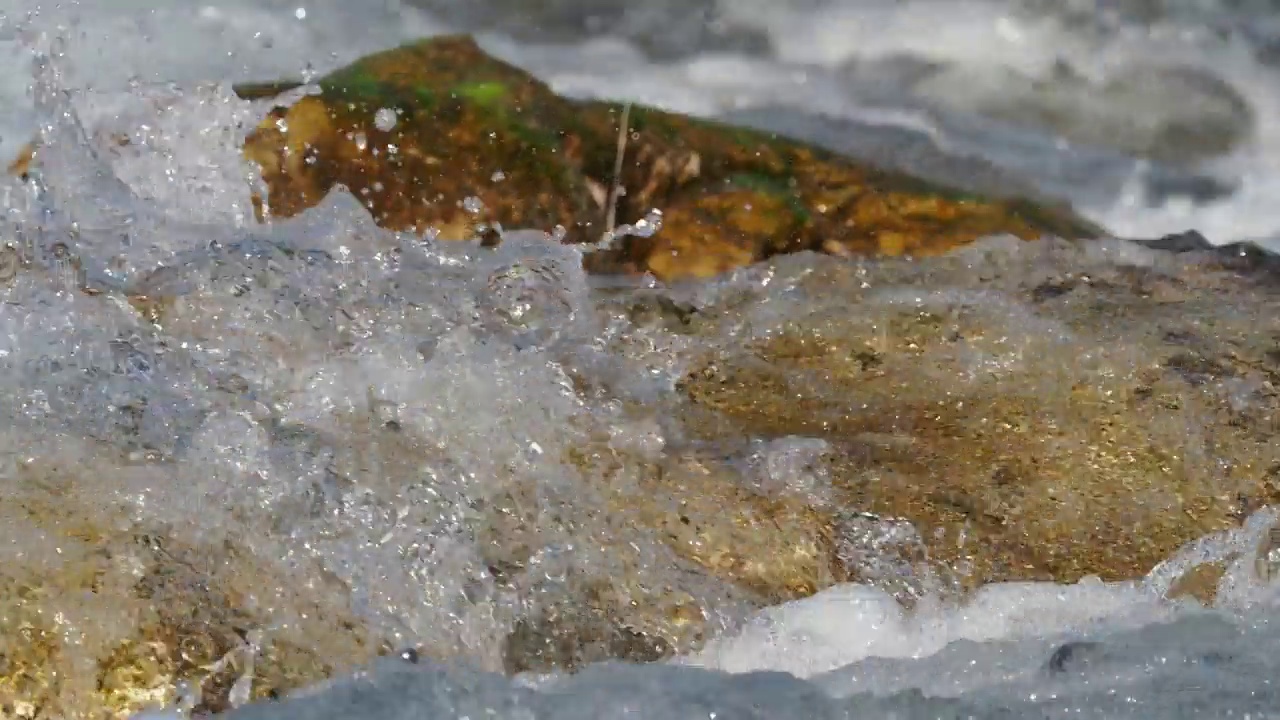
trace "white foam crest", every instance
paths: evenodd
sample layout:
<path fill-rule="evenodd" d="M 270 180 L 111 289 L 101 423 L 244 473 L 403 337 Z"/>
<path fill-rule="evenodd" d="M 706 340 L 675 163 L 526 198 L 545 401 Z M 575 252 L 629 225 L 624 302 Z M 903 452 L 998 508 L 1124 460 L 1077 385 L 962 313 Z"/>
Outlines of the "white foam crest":
<path fill-rule="evenodd" d="M 1043 582 L 1014 582 L 986 585 L 958 606 L 927 599 L 911 612 L 882 590 L 854 583 L 831 587 L 813 596 L 762 611 L 737 634 L 714 640 L 700 652 L 673 662 L 731 672 L 780 671 L 811 679 L 830 672 L 823 685 L 843 695 L 872 689 L 886 691 L 898 681 L 856 664 L 872 659 L 924 659 L 957 642 L 994 643 L 1041 639 L 1046 648 L 1068 639 L 1096 637 L 1165 622 L 1200 611 L 1194 601 L 1172 601 L 1165 598 L 1175 580 L 1202 563 L 1223 563 L 1226 567 L 1217 589 L 1215 608 L 1233 616 L 1258 606 L 1273 607 L 1280 599 L 1280 583 L 1258 578 L 1255 551 L 1280 511 L 1267 507 L 1251 516 L 1243 527 L 1192 541 L 1140 581 L 1106 582 L 1089 577 L 1072 586 Z M 1022 675 L 1039 668 L 1014 661 L 1010 664 Z M 1003 678 L 997 673 L 979 673 L 982 684 Z M 1048 652 L 1038 648 L 1033 659 L 1042 663 Z"/>
<path fill-rule="evenodd" d="M 766 610 L 739 635 L 711 642 L 705 650 L 681 662 L 730 672 L 781 671 L 808 678 L 869 658 L 919 658 L 932 655 L 954 641 L 986 642 L 1081 631 L 1106 620 L 1119 625 L 1153 623 L 1171 614 L 1156 598 L 1133 583 L 1109 584 L 1087 579 L 1075 585 L 1063 586 L 1047 583 L 1004 583 L 985 586 L 961 607 L 922 607 L 908 614 L 896 600 L 881 590 L 855 584 L 838 585 L 812 597 Z"/>

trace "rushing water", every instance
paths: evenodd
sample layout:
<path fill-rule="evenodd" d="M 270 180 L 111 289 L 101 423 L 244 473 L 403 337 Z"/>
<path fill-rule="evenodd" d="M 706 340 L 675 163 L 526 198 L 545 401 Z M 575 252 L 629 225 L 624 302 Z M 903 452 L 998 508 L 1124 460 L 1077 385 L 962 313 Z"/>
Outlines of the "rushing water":
<path fill-rule="evenodd" d="M 566 94 L 626 97 L 700 114 L 726 114 L 947 174 L 1013 176 L 1074 200 L 1117 231 L 1148 235 L 1195 226 L 1216 242 L 1280 237 L 1280 105 L 1274 16 L 1265 3 L 1007 4 L 992 2 L 599 3 L 195 2 L 4 0 L 9 26 L 0 149 L 13 152 L 39 128 L 48 147 L 33 183 L 7 185 L 9 246 L 0 257 L 0 386 L 2 482 L 50 462 L 96 504 L 126 508 L 133 520 L 181 525 L 194 537 L 231 537 L 300 574 L 318 562 L 354 609 L 387 636 L 465 656 L 478 670 L 385 658 L 369 673 L 281 705 L 251 705 L 236 712 L 245 717 L 665 718 L 1266 717 L 1280 714 L 1276 691 L 1277 591 L 1253 580 L 1252 550 L 1275 517 L 1268 509 L 1133 583 L 993 585 L 959 606 L 924 598 L 909 615 L 884 592 L 847 584 L 752 617 L 730 587 L 663 568 L 661 550 L 617 516 L 584 469 L 565 463 L 571 448 L 600 442 L 631 457 L 654 458 L 682 438 L 662 403 L 700 344 L 739 343 L 739 331 L 703 338 L 637 325 L 624 304 L 647 288 L 601 288 L 580 273 L 579 250 L 545 244 L 541 231 L 510 232 L 496 251 L 380 232 L 351 198 L 337 195 L 298 219 L 266 228 L 253 224 L 237 144 L 262 110 L 232 97 L 227 81 L 323 72 L 368 51 L 458 26 L 486 30 L 485 46 L 541 75 Z M 653 666 L 594 665 L 573 676 L 504 678 L 498 644 L 526 603 L 584 566 L 600 574 L 635 564 L 719 612 L 722 635 L 696 654 Z M 539 548 L 526 575 L 505 586 L 486 573 L 475 517 L 498 497 L 533 510 Z M 823 260 L 805 256 L 686 291 L 706 304 L 739 294 L 765 299 L 749 320 L 763 327 L 787 321 L 788 282 Z M 735 465 L 762 486 L 822 495 L 808 464 L 822 443 L 802 439 L 741 449 Z M 1176 569 L 1206 554 L 1231 559 L 1215 611 L 1196 610 L 1159 600 Z M 118 300 L 120 293 L 175 298 L 158 326 Z M 41 538 L 8 524 L 17 557 L 42 557 Z M 1108 94 L 1096 90 L 1109 77 L 1124 80 Z M 1143 70 L 1168 59 L 1178 72 Z M 129 144 L 90 141 L 124 135 Z"/>

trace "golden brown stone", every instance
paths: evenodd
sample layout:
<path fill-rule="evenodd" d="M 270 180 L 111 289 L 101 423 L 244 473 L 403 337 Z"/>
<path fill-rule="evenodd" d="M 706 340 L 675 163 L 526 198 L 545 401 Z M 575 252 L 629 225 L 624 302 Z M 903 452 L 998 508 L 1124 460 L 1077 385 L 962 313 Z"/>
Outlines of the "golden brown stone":
<path fill-rule="evenodd" d="M 1216 599 L 1220 581 L 1225 574 L 1228 566 L 1235 557 L 1230 557 L 1223 560 L 1199 564 L 1191 568 L 1177 578 L 1172 584 L 1166 594 L 1167 599 L 1192 598 L 1205 607 L 1212 607 Z"/>
<path fill-rule="evenodd" d="M 284 571 L 231 544 L 199 544 L 178 539 L 170 527 L 144 528 L 123 520 L 125 511 L 65 483 L 64 471 L 42 460 L 23 465 L 0 503 L 0 522 L 19 544 L 7 549 L 0 567 L 0 716 L 19 718 L 124 718 L 140 710 L 175 703 L 180 682 L 190 685 L 198 712 L 226 709 L 233 686 L 238 680 L 250 698 L 260 699 L 324 679 L 336 670 L 366 661 L 380 648 L 370 647 L 361 624 L 322 595 L 302 591 L 283 578 Z M 243 651 L 246 639 L 261 633 L 260 650 L 249 675 Z"/>
<path fill-rule="evenodd" d="M 491 571 L 500 581 L 527 568 L 534 551 L 558 538 L 577 547 L 601 549 L 601 556 L 582 563 L 593 571 L 568 581 L 568 591 L 532 617 L 520 621 L 507 641 L 506 666 L 510 671 L 574 668 L 583 662 L 618 657 L 641 662 L 697 648 L 715 629 L 708 611 L 714 600 L 730 597 L 757 607 L 804 597 L 849 577 L 836 559 L 830 517 L 793 498 L 767 496 L 746 490 L 730 469 L 699 457 L 672 457 L 656 463 L 598 446 L 589 445 L 575 449 L 571 461 L 592 476 L 606 479 L 591 488 L 601 497 L 551 504 L 521 487 L 491 501 L 480 538 Z M 706 577 L 715 580 L 707 587 L 718 598 L 700 598 L 670 584 L 672 568 L 680 568 L 687 578 Z M 598 501 L 609 509 L 603 516 L 593 511 Z"/>
<path fill-rule="evenodd" d="M 1062 208 L 1043 207 L 1021 199 L 984 199 L 864 165 L 788 139 L 641 107 L 630 112 L 620 178 L 614 178 L 620 113 L 616 103 L 566 101 L 528 74 L 488 56 L 468 37 L 444 37 L 425 40 L 367 57 L 318 81 L 322 92 L 272 110 L 247 140 L 243 154 L 261 169 L 268 197 L 254 199 L 261 216 L 288 217 L 316 204 L 335 187 L 344 186 L 366 205 L 379 225 L 397 230 L 436 231 L 445 239 L 474 238 L 479 226 L 566 228 L 568 241 L 597 241 L 607 229 L 607 201 L 615 184 L 624 189 L 617 206 L 617 221 L 633 224 L 655 207 L 665 213 L 664 227 L 655 237 L 624 237 L 613 249 L 588 256 L 589 269 L 600 272 L 649 270 L 661 278 L 706 277 L 780 253 L 804 250 L 865 254 L 932 255 L 992 234 L 1009 233 L 1027 240 L 1048 233 L 1070 238 L 1099 236 L 1105 232 Z M 299 83 L 239 85 L 242 97 L 270 97 Z"/>
<path fill-rule="evenodd" d="M 927 545 L 930 563 L 966 587 L 1004 580 L 1075 581 L 1090 574 L 1113 580 L 1141 577 L 1187 542 L 1238 523 L 1241 497 L 1270 497 L 1265 471 L 1280 461 L 1271 433 L 1280 411 L 1268 362 L 1249 358 L 1265 348 L 1249 318 L 1268 317 L 1269 310 L 1238 310 L 1239 321 L 1216 320 L 1212 334 L 1187 340 L 1154 331 L 1207 312 L 1214 303 L 1237 306 L 1220 295 L 1232 276 L 1169 276 L 1133 269 L 1087 270 L 1092 282 L 1068 301 L 1050 302 L 1037 288 L 1001 289 L 980 285 L 989 302 L 909 301 L 943 291 L 906 264 L 862 284 L 851 266 L 832 266 L 808 275 L 797 290 L 818 302 L 807 317 L 744 347 L 730 346 L 705 358 L 680 386 L 690 401 L 685 424 L 703 439 L 798 436 L 825 438 L 832 446 L 836 505 L 912 521 Z M 907 294 L 900 303 L 869 302 L 867 294 L 895 284 Z M 1229 383 L 1257 388 L 1244 412 Z M 976 297 L 979 278 L 966 278 L 949 291 Z M 1144 292 L 1159 284 L 1180 285 L 1178 297 Z M 1056 337 L 1068 328 L 1076 336 L 1068 346 Z M 1196 363 L 1179 343 L 1198 347 Z M 940 265 L 918 271 L 939 278 Z M 713 309 L 703 308 L 703 322 L 713 322 Z"/>

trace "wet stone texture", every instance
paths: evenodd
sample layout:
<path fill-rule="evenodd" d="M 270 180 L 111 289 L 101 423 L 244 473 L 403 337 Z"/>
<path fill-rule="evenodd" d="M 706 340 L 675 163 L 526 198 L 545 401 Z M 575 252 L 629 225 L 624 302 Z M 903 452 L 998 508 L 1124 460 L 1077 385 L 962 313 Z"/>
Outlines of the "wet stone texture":
<path fill-rule="evenodd" d="M 1238 523 L 1246 512 L 1280 500 L 1273 477 L 1280 453 L 1274 440 L 1280 418 L 1280 352 L 1270 271 L 1230 269 L 1195 252 L 1175 256 L 1121 243 L 1077 248 L 1055 242 L 1016 249 L 985 243 L 930 262 L 829 263 L 771 279 L 796 314 L 772 321 L 753 303 L 737 309 L 703 308 L 699 315 L 726 333 L 722 349 L 707 354 L 679 385 L 688 400 L 685 426 L 704 441 L 727 443 L 741 437 L 808 436 L 829 442 L 832 492 L 836 505 L 911 522 L 923 543 L 916 560 L 958 591 L 1001 580 L 1074 581 L 1093 574 L 1109 580 L 1141 577 L 1186 542 Z M 1210 600 L 1214 570 L 1205 567 L 1175 585 L 1173 593 Z"/>
<path fill-rule="evenodd" d="M 643 403 L 628 398 L 611 420 L 567 414 L 554 431 L 569 435 L 554 484 L 500 467 L 489 490 L 470 499 L 464 518 L 485 580 L 462 588 L 465 602 L 505 616 L 492 640 L 419 648 L 427 656 L 468 661 L 490 652 L 508 673 L 570 670 L 612 657 L 648 662 L 694 649 L 756 610 L 851 580 L 882 588 L 909 606 L 927 592 L 954 597 L 989 581 L 1140 578 L 1187 542 L 1238 523 L 1246 514 L 1280 499 L 1280 451 L 1276 445 L 1280 337 L 1272 263 L 1258 254 L 1208 253 L 1195 243 L 1170 240 L 1162 251 L 1120 241 L 1027 243 L 988 239 L 938 258 L 863 260 L 798 253 L 684 290 L 600 295 L 593 310 L 614 325 L 602 346 L 637 377 L 654 354 L 683 369 L 674 387 Z M 94 480 L 111 486 L 110 469 L 134 464 L 107 445 L 63 468 L 47 452 L 7 470 L 0 519 L 15 537 L 48 539 L 6 550 L 0 575 L 0 707 L 12 717 L 103 717 L 179 700 L 181 683 L 202 691 L 190 701 L 203 711 L 288 691 L 392 649 L 349 609 L 350 587 L 297 557 L 286 564 L 255 554 L 242 538 L 134 520 L 128 505 L 102 500 L 77 467 L 101 467 Z M 353 456 L 332 464 L 337 493 L 375 509 L 402 500 L 405 479 L 464 437 L 432 446 L 405 417 L 331 427 Z M 217 331 L 229 299 L 207 295 L 172 306 L 165 321 L 168 332 Z M 584 402 L 627 397 L 625 377 L 596 374 L 565 359 L 577 381 L 568 391 Z M 1211 602 L 1221 568 L 1193 568 L 1168 594 Z M 168 471 L 156 462 L 156 485 Z"/>
<path fill-rule="evenodd" d="M 354 193 L 383 228 L 437 234 L 444 239 L 469 239 L 501 227 L 563 228 L 567 242 L 596 242 L 607 231 L 622 110 L 621 103 L 577 102 L 558 97 L 537 79 L 484 53 L 470 38 L 441 36 L 367 57 L 318 80 L 319 91 L 274 107 L 245 143 L 244 156 L 261 170 L 267 196 L 254 198 L 260 217 L 289 217 L 315 205 L 337 186 Z M 610 250 L 588 256 L 589 269 L 599 272 L 648 271 L 663 279 L 712 276 L 780 253 L 817 249 L 835 254 L 930 255 L 991 235 L 1097 237 L 1105 232 L 1064 208 L 1042 206 L 1022 199 L 988 199 L 867 166 L 796 141 L 637 106 L 630 113 L 616 205 L 616 224 L 636 224 L 656 209 L 663 213 L 661 232 L 624 237 Z M 301 85 L 295 81 L 237 85 L 242 98 L 270 98 Z"/>
<path fill-rule="evenodd" d="M 216 712 L 247 700 L 273 697 L 315 682 L 386 649 L 373 643 L 343 605 L 329 603 L 340 595 L 303 582 L 292 585 L 283 566 L 257 558 L 233 540 L 194 542 L 189 531 L 163 526 L 142 526 L 128 521 L 128 509 L 94 496 L 89 482 L 67 483 L 68 471 L 50 459 L 21 464 L 0 495 L 0 516 L 7 537 L 21 542 L 6 543 L 0 564 L 0 717 L 18 719 L 124 717 L 141 709 L 179 703 L 199 713 Z"/>

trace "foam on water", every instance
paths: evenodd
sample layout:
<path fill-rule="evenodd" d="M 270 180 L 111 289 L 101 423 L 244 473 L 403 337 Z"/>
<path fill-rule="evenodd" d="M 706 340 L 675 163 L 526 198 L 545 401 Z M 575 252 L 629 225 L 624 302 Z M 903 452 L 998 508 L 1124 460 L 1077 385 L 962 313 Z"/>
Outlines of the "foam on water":
<path fill-rule="evenodd" d="M 248 179 L 234 145 L 259 110 L 210 81 L 324 71 L 361 53 L 443 28 L 440 22 L 392 2 L 360 13 L 339 2 L 285 3 L 126 3 L 101 1 L 45 7 L 11 47 L 24 71 L 0 77 L 0 91 L 18 96 L 30 81 L 25 42 L 51 54 L 36 67 L 36 107 L 5 118 L 3 148 L 14 148 L 39 127 L 52 145 L 37 181 L 11 190 L 7 221 L 30 268 L 3 290 L 0 317 L 0 411 L 13 422 L 0 436 L 5 478 L 22 462 L 94 468 L 91 495 L 105 517 L 119 504 L 135 519 L 162 520 L 209 538 L 230 534 L 302 578 L 317 565 L 384 634 L 464 654 L 479 670 L 392 661 L 286 706 L 248 706 L 243 717 L 772 718 L 1027 716 L 1164 717 L 1275 712 L 1274 656 L 1258 647 L 1277 641 L 1280 588 L 1256 581 L 1252 553 L 1276 514 L 1260 510 L 1239 530 L 1200 540 L 1135 583 L 997 584 L 956 606 L 925 595 L 910 615 L 883 590 L 846 584 L 748 619 L 732 590 L 711 580 L 663 575 L 721 614 L 725 633 L 701 651 L 658 666 L 595 665 L 574 676 L 502 678 L 501 639 L 521 613 L 548 602 L 584 567 L 606 576 L 615 565 L 664 567 L 664 552 L 633 529 L 566 458 L 571 448 L 599 443 L 632 457 L 655 458 L 678 432 L 618 401 L 656 399 L 685 372 L 682 339 L 593 312 L 576 250 L 544 243 L 540 229 L 508 233 L 497 251 L 380 231 L 349 197 L 336 195 L 305 216 L 264 229 L 250 224 L 244 201 Z M 830 94 L 837 82 L 817 71 L 864 54 L 911 51 L 927 58 L 1039 66 L 1052 62 L 1047 46 L 1078 60 L 1091 52 L 1040 26 L 1026 28 L 991 5 L 830 7 L 810 17 L 763 2 L 748 17 L 777 39 L 778 59 L 703 56 L 659 67 L 613 40 L 567 50 L 488 39 L 494 50 L 522 59 L 567 91 L 621 95 L 706 114 L 769 100 L 853 115 L 868 109 Z M 1221 162 L 1248 171 L 1238 194 L 1185 215 L 1122 205 L 1096 211 L 1115 227 L 1141 233 L 1185 220 L 1223 241 L 1275 233 L 1280 217 L 1263 198 L 1276 179 L 1280 140 L 1262 71 L 1242 60 L 1218 65 L 1246 90 L 1260 122 L 1249 149 Z M 821 440 L 793 437 L 749 444 L 734 465 L 753 488 L 826 502 Z M 479 549 L 499 535 L 475 526 L 481 507 L 504 501 L 530 521 L 533 571 L 501 584 Z M 706 301 L 769 285 L 771 297 L 727 343 L 783 322 L 798 298 L 774 269 L 752 268 L 691 292 Z M 1213 612 L 1161 600 L 1172 579 L 1206 559 L 1228 562 Z M 154 325 L 113 299 L 70 291 L 73 283 L 176 298 Z M 79 15 L 66 44 L 71 63 L 34 36 Z M 111 153 L 82 139 L 114 132 L 131 139 Z M 66 597 L 67 617 L 91 627 L 94 613 Z M 57 556 L 32 536 L 15 552 Z M 16 19 L 33 5 L 13 0 L 0 6 Z M 582 75 L 582 55 L 612 59 Z M 946 33 L 920 37 L 920 16 Z"/>

